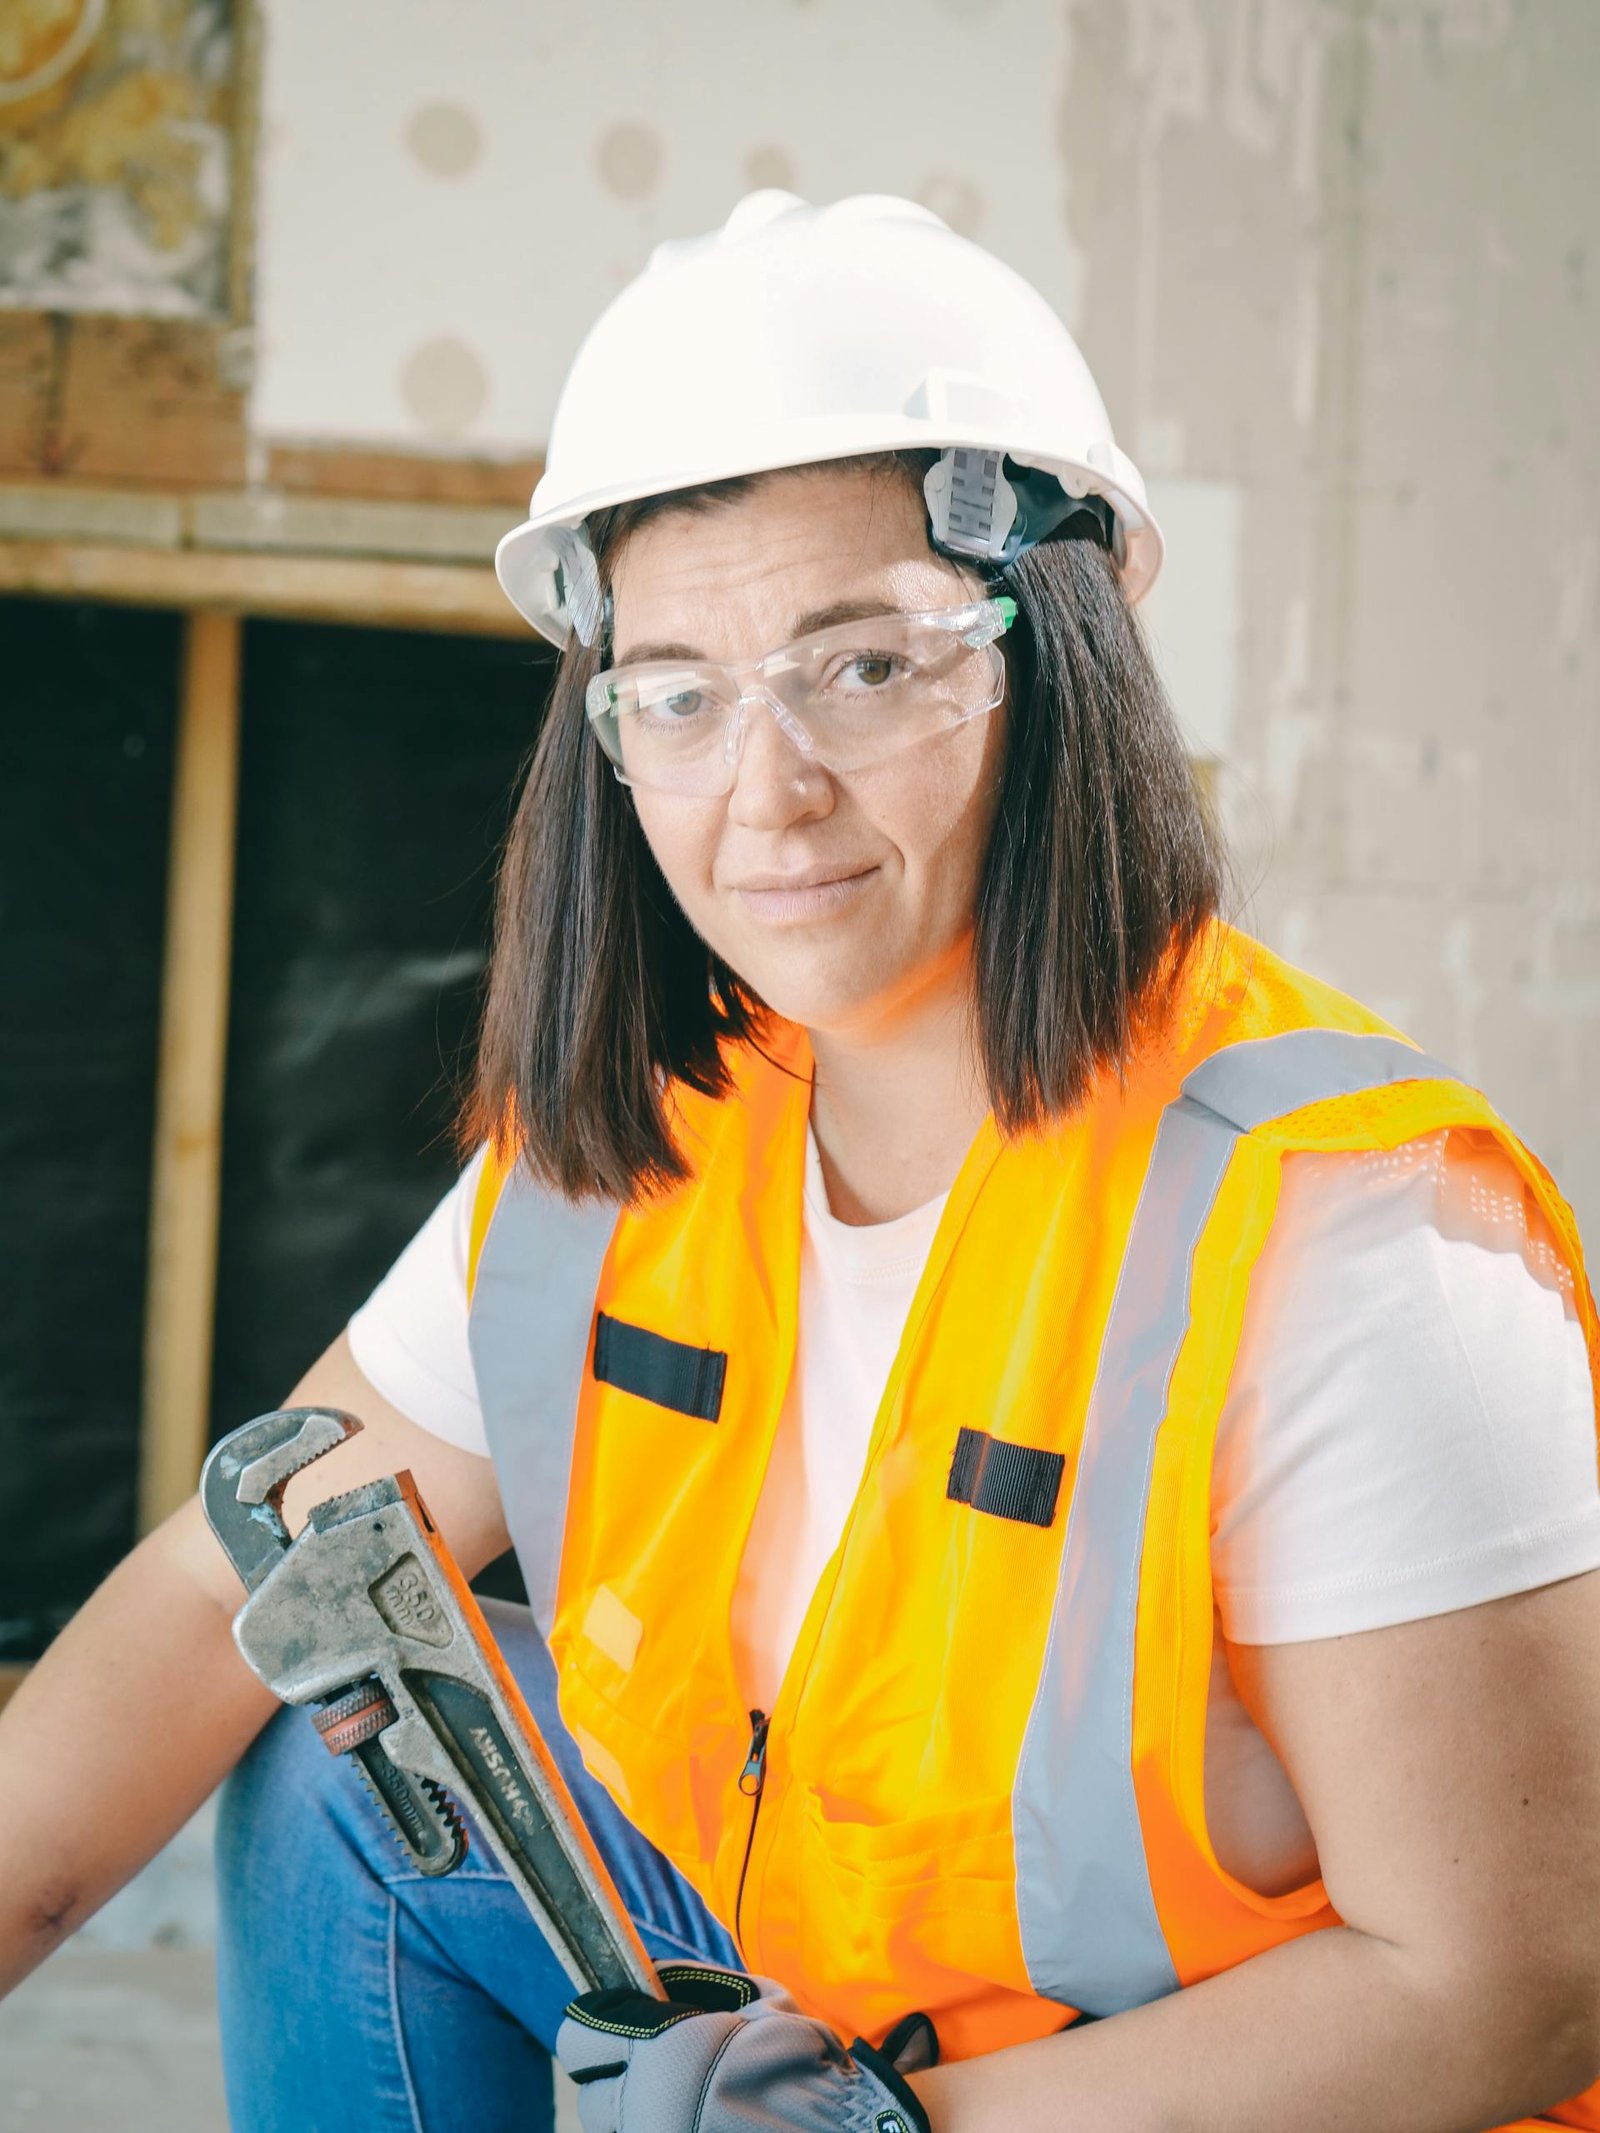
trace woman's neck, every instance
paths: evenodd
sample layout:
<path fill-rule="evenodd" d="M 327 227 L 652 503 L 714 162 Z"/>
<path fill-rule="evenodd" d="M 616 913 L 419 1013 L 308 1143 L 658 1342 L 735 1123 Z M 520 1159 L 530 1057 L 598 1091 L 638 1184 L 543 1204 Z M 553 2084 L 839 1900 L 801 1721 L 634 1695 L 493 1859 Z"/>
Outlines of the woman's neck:
<path fill-rule="evenodd" d="M 948 1191 L 990 1107 L 972 1030 L 968 991 L 949 989 L 867 1029 L 809 1031 L 816 1068 L 810 1117 L 833 1215 L 857 1226 L 892 1220 Z"/>

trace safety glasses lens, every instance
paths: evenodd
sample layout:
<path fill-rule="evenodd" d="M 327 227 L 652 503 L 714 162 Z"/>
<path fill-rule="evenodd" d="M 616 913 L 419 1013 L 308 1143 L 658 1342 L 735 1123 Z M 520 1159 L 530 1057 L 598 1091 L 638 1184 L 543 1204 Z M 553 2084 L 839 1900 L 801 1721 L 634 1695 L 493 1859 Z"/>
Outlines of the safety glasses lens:
<path fill-rule="evenodd" d="M 994 600 L 934 614 L 892 615 L 851 622 L 779 650 L 745 668 L 661 663 L 613 669 L 590 682 L 585 705 L 604 751 L 626 781 L 664 791 L 711 796 L 732 789 L 740 741 L 741 676 L 752 676 L 748 694 L 765 699 L 801 752 L 842 773 L 879 761 L 924 738 L 993 708 L 1003 692 L 1004 663 L 995 641 L 1016 612 L 1010 600 Z"/>

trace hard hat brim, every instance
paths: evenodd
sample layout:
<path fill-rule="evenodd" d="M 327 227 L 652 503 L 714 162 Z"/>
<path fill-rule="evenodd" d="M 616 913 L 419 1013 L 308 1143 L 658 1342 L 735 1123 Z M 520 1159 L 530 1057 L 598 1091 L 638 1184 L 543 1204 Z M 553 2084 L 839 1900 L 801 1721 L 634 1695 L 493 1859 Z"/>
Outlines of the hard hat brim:
<path fill-rule="evenodd" d="M 495 551 L 496 578 L 514 607 L 537 632 L 560 649 L 573 634 L 555 587 L 556 546 L 550 535 L 555 527 L 575 527 L 593 512 L 647 495 L 665 494 L 719 480 L 887 450 L 958 447 L 994 450 L 994 437 L 981 433 L 957 434 L 944 426 L 933 436 L 928 425 L 908 416 L 897 423 L 865 417 L 852 426 L 835 417 L 816 425 L 815 449 L 810 449 L 802 425 L 791 431 L 774 457 L 745 456 L 737 467 L 723 464 L 689 467 L 671 479 L 654 478 L 647 487 L 627 481 L 603 485 L 578 495 L 553 497 L 543 509 L 537 508 L 544 479 L 534 491 L 528 519 L 504 534 Z M 1137 472 L 1123 460 L 1131 481 L 1117 480 L 1115 472 L 1066 457 L 1042 443 L 1036 450 L 1007 442 L 1005 449 L 1012 459 L 1056 474 L 1073 495 L 1091 492 L 1105 497 L 1117 515 L 1125 544 L 1119 572 L 1128 604 L 1136 605 L 1157 577 L 1166 551 L 1163 536 L 1149 510 Z"/>

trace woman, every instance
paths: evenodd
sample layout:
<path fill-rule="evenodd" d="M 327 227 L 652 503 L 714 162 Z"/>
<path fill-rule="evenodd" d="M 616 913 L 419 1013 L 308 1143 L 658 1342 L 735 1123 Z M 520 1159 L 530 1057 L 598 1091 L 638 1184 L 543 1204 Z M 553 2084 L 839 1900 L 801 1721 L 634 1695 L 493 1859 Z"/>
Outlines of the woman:
<path fill-rule="evenodd" d="M 545 2050 L 575 2074 L 588 2129 L 909 2128 L 1470 2129 L 1535 2119 L 1599 2125 L 1600 1861 L 1600 1539 L 1592 1365 L 1600 1340 L 1571 1212 L 1490 1102 L 1380 1020 L 1221 920 L 1221 861 L 1129 608 L 1160 564 L 1160 540 L 1075 347 L 1031 289 L 919 208 L 871 196 L 821 210 L 766 192 L 705 240 L 661 248 L 579 351 L 530 523 L 501 545 L 501 581 L 564 655 L 508 852 L 467 1168 L 459 1185 L 296 1395 L 362 1413 L 373 1472 L 409 1423 L 442 1446 L 418 1481 L 469 1572 L 514 1536 L 548 1654 L 520 1608 L 488 1610 L 658 1964 L 670 2002 L 576 2002 L 482 1845 L 448 1881 L 412 1876 L 355 1783 L 294 1712 L 268 1724 L 227 1787 L 219 1833 L 224 2037 L 236 2127 L 527 2127 L 546 2122 Z"/>

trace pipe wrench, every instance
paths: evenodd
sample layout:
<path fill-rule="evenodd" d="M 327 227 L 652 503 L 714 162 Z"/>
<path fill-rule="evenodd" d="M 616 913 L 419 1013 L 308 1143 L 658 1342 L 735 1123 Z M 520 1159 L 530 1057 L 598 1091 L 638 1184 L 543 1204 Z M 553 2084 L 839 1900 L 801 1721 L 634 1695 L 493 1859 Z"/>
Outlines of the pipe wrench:
<path fill-rule="evenodd" d="M 317 1504 L 292 1542 L 282 1516 L 282 1493 L 290 1476 L 361 1429 L 358 1418 L 337 1409 L 307 1408 L 269 1412 L 232 1431 L 210 1451 L 201 1473 L 200 1496 L 209 1524 L 248 1590 L 232 1631 L 242 1657 L 264 1684 L 286 1703 L 306 1704 L 328 1750 L 353 1757 L 414 1867 L 427 1876 L 448 1873 L 466 1856 L 467 1830 L 451 1793 L 470 1800 L 484 1834 L 577 1992 L 621 1985 L 661 1995 L 651 1962 L 470 1589 L 405 1469 Z"/>

